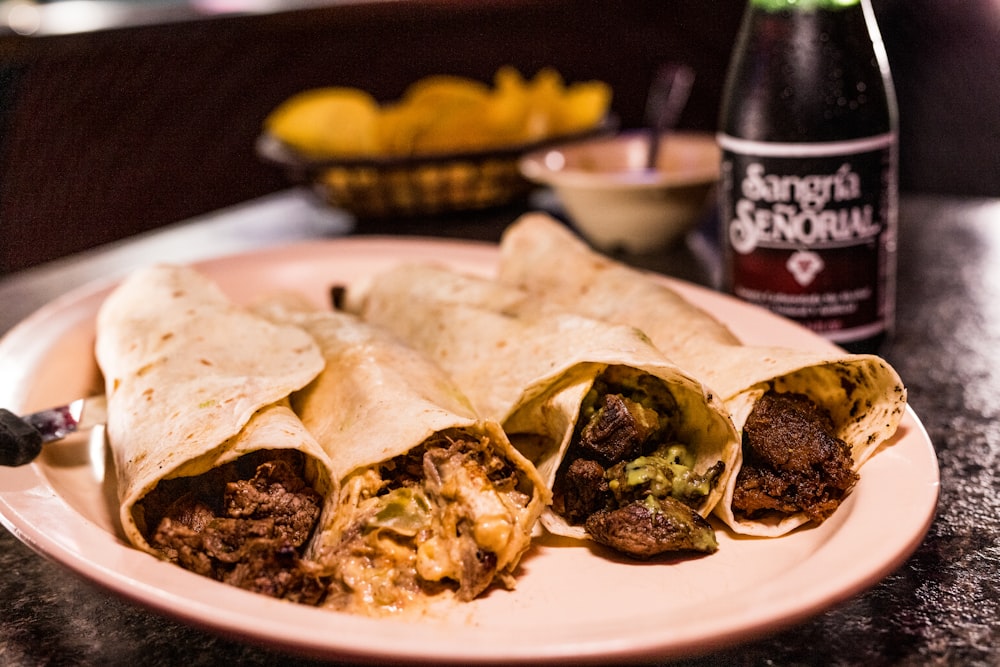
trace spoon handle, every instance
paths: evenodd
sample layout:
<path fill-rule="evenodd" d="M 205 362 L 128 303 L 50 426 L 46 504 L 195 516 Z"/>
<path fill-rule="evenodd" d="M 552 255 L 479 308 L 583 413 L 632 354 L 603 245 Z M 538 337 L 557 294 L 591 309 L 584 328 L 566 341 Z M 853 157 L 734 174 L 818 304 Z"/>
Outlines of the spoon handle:
<path fill-rule="evenodd" d="M 648 148 L 646 165 L 647 169 L 655 169 L 660 148 L 661 136 L 667 133 L 675 127 L 688 100 L 695 76 L 694 70 L 689 65 L 673 63 L 661 66 L 654 76 L 647 99 L 646 110 L 646 122 L 649 127 Z"/>

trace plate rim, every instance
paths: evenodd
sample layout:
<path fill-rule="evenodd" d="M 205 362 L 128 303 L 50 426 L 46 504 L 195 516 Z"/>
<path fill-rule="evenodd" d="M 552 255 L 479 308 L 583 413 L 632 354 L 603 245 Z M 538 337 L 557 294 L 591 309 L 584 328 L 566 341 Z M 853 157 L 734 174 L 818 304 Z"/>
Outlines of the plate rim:
<path fill-rule="evenodd" d="M 607 638 L 590 638 L 548 646 L 533 644 L 521 647 L 508 643 L 504 651 L 486 650 L 474 640 L 443 643 L 430 654 L 412 624 L 391 619 L 370 619 L 338 614 L 336 626 L 353 631 L 337 642 L 317 641 L 310 613 L 326 615 L 336 612 L 292 605 L 198 578 L 210 595 L 178 595 L 101 563 L 83 557 L 66 535 L 50 534 L 20 510 L 28 500 L 83 518 L 49 485 L 37 462 L 20 468 L 1 470 L 0 479 L 21 479 L 20 491 L 0 490 L 0 523 L 31 549 L 125 599 L 208 631 L 238 636 L 251 643 L 319 657 L 342 659 L 388 659 L 411 662 L 506 663 L 690 657 L 769 634 L 815 615 L 867 589 L 899 567 L 920 546 L 935 516 L 941 477 L 932 442 L 915 412 L 907 405 L 903 436 L 919 441 L 916 452 L 923 457 L 920 484 L 927 489 L 924 495 L 908 502 L 922 501 L 919 511 L 910 517 L 907 537 L 883 551 L 876 566 L 849 575 L 839 573 L 828 581 L 823 594 L 803 604 L 787 603 L 778 611 L 758 618 L 729 613 L 725 632 L 712 632 L 712 621 L 695 628 L 681 641 L 643 635 L 642 641 L 625 643 Z M 454 254 L 492 269 L 499 254 L 496 243 L 413 236 L 359 236 L 298 242 L 190 263 L 197 268 L 223 270 L 227 262 L 263 261 L 287 255 L 367 251 L 376 255 L 402 246 L 419 254 L 455 262 Z M 10 366 L 8 358 L 21 345 L 30 344 L 33 330 L 72 307 L 85 308 L 120 280 L 119 276 L 83 284 L 47 303 L 10 329 L 0 340 L 0 370 Z M 261 634 L 241 628 L 242 615 L 232 608 L 220 610 L 213 600 L 218 585 L 227 589 L 227 595 L 302 622 L 303 632 Z M 703 296 L 711 306 L 718 300 L 766 319 L 772 318 L 783 327 L 796 327 L 800 336 L 828 350 L 837 346 L 782 318 L 708 288 L 654 273 L 683 293 Z M 147 568 L 159 579 L 173 582 L 179 577 L 198 577 L 175 566 L 149 557 L 138 571 L 145 574 Z M 387 623 L 394 623 L 394 644 L 374 648 L 365 640 L 374 623 L 382 631 Z M 125 551 L 143 555 L 92 522 L 75 528 L 82 531 L 97 530 Z M 0 406 L 15 393 L 5 375 L 0 376 Z M 475 634 L 480 638 L 490 634 L 481 627 Z M 877 461 L 888 461 L 876 456 L 865 467 Z M 733 322 L 737 334 L 741 325 Z M 818 552 L 830 546 L 825 542 Z"/>

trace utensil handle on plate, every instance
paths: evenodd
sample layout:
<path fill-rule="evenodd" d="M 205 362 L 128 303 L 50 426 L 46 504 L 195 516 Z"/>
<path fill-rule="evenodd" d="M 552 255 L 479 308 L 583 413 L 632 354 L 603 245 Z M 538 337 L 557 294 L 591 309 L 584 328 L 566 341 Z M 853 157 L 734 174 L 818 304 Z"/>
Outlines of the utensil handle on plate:
<path fill-rule="evenodd" d="M 27 464 L 36 458 L 41 452 L 43 441 L 42 433 L 28 422 L 6 409 L 0 409 L 0 465 L 13 467 Z"/>
<path fill-rule="evenodd" d="M 101 395 L 75 400 L 68 404 L 47 409 L 27 415 L 18 416 L 5 409 L 0 409 L 0 465 L 9 466 L 18 466 L 28 463 L 38 456 L 43 444 L 64 438 L 73 433 L 103 422 L 106 416 L 106 399 Z"/>

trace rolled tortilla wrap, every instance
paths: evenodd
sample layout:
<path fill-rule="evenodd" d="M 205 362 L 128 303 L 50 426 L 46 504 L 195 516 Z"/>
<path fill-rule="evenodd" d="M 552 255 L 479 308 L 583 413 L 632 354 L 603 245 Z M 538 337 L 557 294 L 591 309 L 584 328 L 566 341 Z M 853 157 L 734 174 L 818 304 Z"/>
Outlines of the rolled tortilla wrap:
<path fill-rule="evenodd" d="M 595 253 L 564 226 L 544 214 L 528 214 L 507 229 L 501 242 L 500 282 L 539 294 L 549 301 L 584 314 L 612 322 L 631 324 L 643 330 L 667 356 L 721 394 L 740 432 L 763 397 L 770 392 L 805 395 L 829 414 L 835 436 L 848 445 L 855 473 L 896 430 L 905 410 L 906 392 L 902 382 L 890 364 L 877 356 L 828 353 L 744 345 L 726 326 L 650 275 Z M 729 480 L 725 498 L 715 511 L 736 533 L 776 537 L 810 521 L 808 514 L 796 510 L 765 511 L 749 515 L 734 508 L 734 499 L 741 477 L 739 468 Z M 828 499 L 837 504 L 843 496 Z M 822 521 L 823 515 L 810 520 Z"/>
<path fill-rule="evenodd" d="M 310 311 L 303 305 L 284 298 L 261 305 L 260 311 L 277 320 L 294 323 L 309 332 L 320 345 L 326 362 L 324 372 L 292 398 L 295 410 L 326 451 L 342 485 L 340 501 L 315 546 L 315 558 L 333 575 L 326 606 L 369 615 L 414 611 L 452 596 L 460 601 L 469 601 L 496 583 L 513 589 L 515 568 L 529 545 L 533 528 L 550 495 L 533 465 L 513 448 L 497 421 L 480 418 L 466 397 L 437 365 L 393 336 L 346 313 Z"/>
<path fill-rule="evenodd" d="M 288 406 L 287 397 L 313 379 L 323 369 L 324 359 L 312 338 L 298 327 L 275 325 L 230 302 L 216 285 L 189 267 L 157 266 L 134 272 L 108 296 L 98 312 L 95 353 L 105 379 L 108 402 L 107 434 L 116 467 L 122 529 L 131 544 L 205 575 L 260 592 L 301 601 L 313 601 L 323 591 L 312 569 L 301 561 L 322 509 L 336 497 L 336 485 L 328 457 Z M 266 496 L 265 486 L 282 496 Z M 287 556 L 289 548 L 296 550 L 294 559 Z"/>
<path fill-rule="evenodd" d="M 504 309 L 528 297 L 516 290 L 501 290 L 498 284 L 425 265 L 401 265 L 372 277 L 366 284 L 348 290 L 344 303 L 369 321 L 389 329 L 431 357 L 451 375 L 481 413 L 502 423 L 512 440 L 535 463 L 546 484 L 556 491 L 554 510 L 542 514 L 543 525 L 552 533 L 582 539 L 594 538 L 632 556 L 647 557 L 664 551 L 715 550 L 715 535 L 703 521 L 721 497 L 724 481 L 739 449 L 735 431 L 719 400 L 655 349 L 643 334 L 632 327 L 612 325 L 566 312 L 515 318 Z M 673 495 L 664 483 L 653 492 L 640 481 L 620 486 L 621 497 L 602 487 L 593 507 L 571 501 L 579 496 L 567 480 L 577 479 L 570 470 L 577 460 L 599 463 L 596 475 L 607 476 L 616 464 L 638 467 L 632 477 L 674 478 L 678 491 Z M 673 542 L 664 534 L 646 543 L 630 543 L 635 534 L 617 532 L 625 515 L 592 517 L 617 500 L 616 510 L 648 499 L 646 506 L 633 508 L 649 526 L 648 534 L 659 530 L 681 495 L 690 507 L 676 508 L 679 514 L 691 514 L 690 539 Z M 628 411 L 616 428 L 642 430 L 620 438 L 621 451 L 597 450 L 595 428 L 584 437 L 585 426 L 617 412 Z M 680 445 L 677 459 L 657 467 L 666 460 L 668 445 Z M 607 477 L 594 483 L 614 486 L 617 482 Z M 612 401 L 607 411 L 600 401 Z"/>

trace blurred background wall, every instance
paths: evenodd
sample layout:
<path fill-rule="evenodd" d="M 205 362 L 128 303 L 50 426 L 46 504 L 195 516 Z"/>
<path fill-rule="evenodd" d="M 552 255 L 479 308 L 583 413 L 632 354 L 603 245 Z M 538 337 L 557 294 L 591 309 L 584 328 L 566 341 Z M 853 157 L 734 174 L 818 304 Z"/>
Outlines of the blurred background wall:
<path fill-rule="evenodd" d="M 281 173 L 257 159 L 252 147 L 266 113 L 287 97 L 305 88 L 329 85 L 361 86 L 383 101 L 396 98 L 414 80 L 433 73 L 461 74 L 489 81 L 499 65 L 512 64 L 528 77 L 543 66 L 556 67 L 568 81 L 601 78 L 614 87 L 614 108 L 626 128 L 639 125 L 652 71 L 664 61 L 684 61 L 698 71 L 692 98 L 679 124 L 686 128 L 713 131 L 725 68 L 743 9 L 743 0 L 386 0 L 348 2 L 275 13 L 157 21 L 144 25 L 49 35 L 0 34 L 0 274 L 288 187 Z M 972 195 L 1000 195 L 1000 75 L 1000 0 L 874 0 L 892 65 L 901 107 L 901 182 L 903 190 Z"/>

